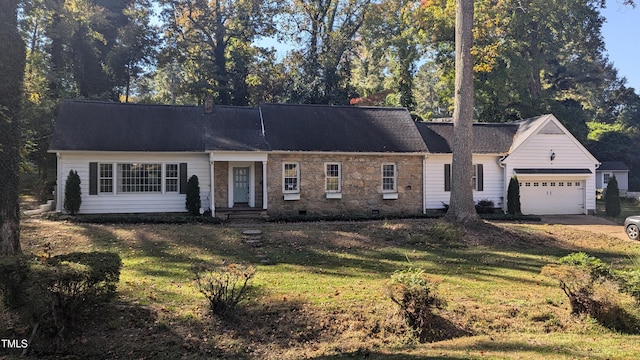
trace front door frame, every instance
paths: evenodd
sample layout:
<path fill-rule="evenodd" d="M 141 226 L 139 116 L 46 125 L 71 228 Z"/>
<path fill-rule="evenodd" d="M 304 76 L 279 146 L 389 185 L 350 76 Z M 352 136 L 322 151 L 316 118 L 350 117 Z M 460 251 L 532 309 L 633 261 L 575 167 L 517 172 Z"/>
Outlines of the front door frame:
<path fill-rule="evenodd" d="M 255 162 L 231 162 L 230 160 L 228 167 L 228 207 L 233 208 L 235 204 L 234 201 L 234 179 L 233 175 L 234 171 L 234 168 L 249 168 L 249 195 L 248 204 L 251 208 L 255 207 Z"/>

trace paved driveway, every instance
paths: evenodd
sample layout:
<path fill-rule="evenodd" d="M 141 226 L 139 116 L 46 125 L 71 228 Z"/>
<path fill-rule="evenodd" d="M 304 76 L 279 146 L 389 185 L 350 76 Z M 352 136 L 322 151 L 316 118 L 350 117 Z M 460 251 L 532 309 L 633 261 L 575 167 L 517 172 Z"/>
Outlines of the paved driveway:
<path fill-rule="evenodd" d="M 541 217 L 542 223 L 551 224 L 560 224 L 596 233 L 601 233 L 624 240 L 631 241 L 624 232 L 623 226 L 599 217 L 591 215 L 546 215 Z"/>

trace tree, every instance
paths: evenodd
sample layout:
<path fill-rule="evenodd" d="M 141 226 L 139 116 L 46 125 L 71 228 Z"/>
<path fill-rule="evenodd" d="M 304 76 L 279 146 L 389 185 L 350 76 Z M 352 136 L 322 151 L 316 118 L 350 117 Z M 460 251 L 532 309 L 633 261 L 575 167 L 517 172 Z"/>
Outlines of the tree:
<path fill-rule="evenodd" d="M 350 92 L 351 63 L 357 43 L 355 39 L 368 13 L 371 0 L 317 0 L 307 1 L 292 0 L 288 2 L 289 14 L 288 30 L 297 43 L 303 44 L 303 48 L 291 53 L 288 59 L 291 69 L 292 85 L 290 90 L 289 101 L 300 103 L 348 104 Z"/>
<path fill-rule="evenodd" d="M 507 212 L 514 215 L 521 214 L 520 190 L 519 183 L 517 176 L 514 175 L 510 180 L 508 187 L 507 196 Z"/>
<path fill-rule="evenodd" d="M 619 215 L 621 211 L 621 204 L 619 190 L 617 180 L 614 174 L 609 180 L 605 193 L 605 200 L 606 212 L 607 216 L 615 217 Z"/>
<path fill-rule="evenodd" d="M 82 202 L 80 185 L 81 181 L 77 171 L 70 170 L 66 180 L 65 186 L 64 203 L 63 205 L 65 210 L 68 211 L 71 215 L 75 215 L 79 210 Z"/>
<path fill-rule="evenodd" d="M 274 34 L 275 27 L 273 19 L 280 10 L 280 1 L 242 0 L 222 0 L 214 1 L 192 0 L 160 0 L 164 7 L 163 16 L 166 26 L 165 37 L 168 43 L 161 55 L 160 65 L 164 66 L 178 62 L 187 75 L 185 91 L 202 103 L 206 97 L 212 97 L 217 103 L 229 105 L 247 105 L 250 96 L 247 92 L 247 80 L 250 75 L 250 65 L 261 52 L 253 43 L 259 36 L 269 36 Z"/>
<path fill-rule="evenodd" d="M 471 51 L 473 40 L 473 29 L 474 7 L 473 0 L 456 0 L 456 9 L 455 70 L 456 68 L 453 125 L 454 140 L 452 152 L 452 174 L 450 202 L 446 217 L 449 220 L 463 224 L 475 222 L 478 218 L 473 197 L 473 192 L 471 180 L 473 174 L 472 155 L 473 135 L 472 131 L 473 117 L 473 58 Z"/>
<path fill-rule="evenodd" d="M 192 175 L 188 180 L 187 184 L 186 195 L 186 200 L 185 204 L 187 211 L 193 215 L 200 215 L 201 202 L 200 195 L 199 179 L 196 175 Z"/>
<path fill-rule="evenodd" d="M 25 46 L 18 32 L 17 15 L 18 0 L 3 0 L 0 4 L 0 62 L 0 73 L 2 77 L 0 84 L 0 169 L 2 169 L 2 179 L 0 183 L 0 256 L 17 254 L 21 252 L 19 237 L 20 237 L 19 175 L 20 149 L 20 135 L 19 120 L 25 62 Z"/>

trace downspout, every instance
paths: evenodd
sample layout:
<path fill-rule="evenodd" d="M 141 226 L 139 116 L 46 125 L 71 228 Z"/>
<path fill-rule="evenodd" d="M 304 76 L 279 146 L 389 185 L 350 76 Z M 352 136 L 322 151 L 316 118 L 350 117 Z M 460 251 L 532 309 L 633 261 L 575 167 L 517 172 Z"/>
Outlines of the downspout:
<path fill-rule="evenodd" d="M 498 159 L 498 164 L 503 170 L 503 195 L 502 208 L 503 212 L 507 212 L 507 191 L 508 187 L 507 176 L 507 171 L 506 166 L 503 162 L 505 158 L 509 155 L 505 155 Z"/>
<path fill-rule="evenodd" d="M 62 178 L 61 174 L 62 174 L 61 164 L 62 164 L 61 160 L 61 156 L 60 152 L 56 152 L 56 164 L 57 170 L 56 168 L 57 177 L 55 194 L 56 206 L 56 211 L 61 213 L 62 209 L 62 201 L 61 197 L 62 193 Z"/>
<path fill-rule="evenodd" d="M 425 154 L 423 160 L 423 183 L 422 187 L 423 195 L 423 214 L 426 214 L 427 198 L 427 174 L 426 170 L 427 158 L 428 155 Z"/>
<path fill-rule="evenodd" d="M 215 217 L 215 205 L 214 186 L 215 181 L 214 174 L 214 158 L 213 153 L 209 153 L 210 161 L 210 203 L 211 217 Z"/>

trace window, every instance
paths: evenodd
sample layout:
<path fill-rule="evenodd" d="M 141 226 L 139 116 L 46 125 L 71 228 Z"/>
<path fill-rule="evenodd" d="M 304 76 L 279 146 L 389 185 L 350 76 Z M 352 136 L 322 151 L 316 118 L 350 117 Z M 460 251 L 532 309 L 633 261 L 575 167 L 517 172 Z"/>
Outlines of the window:
<path fill-rule="evenodd" d="M 178 164 L 165 164 L 165 192 L 178 192 L 179 177 Z"/>
<path fill-rule="evenodd" d="M 483 191 L 483 164 L 473 164 L 473 173 L 471 178 L 472 186 L 473 190 L 478 191 Z M 451 191 L 451 164 L 444 164 L 445 168 L 445 191 Z"/>
<path fill-rule="evenodd" d="M 382 164 L 382 188 L 383 192 L 393 192 L 397 191 L 397 183 L 396 164 Z"/>
<path fill-rule="evenodd" d="M 532 186 L 531 185 L 531 183 L 529 182 L 525 182 L 525 186 L 528 187 Z"/>
<path fill-rule="evenodd" d="M 113 193 L 113 164 L 108 164 L 99 164 L 99 193 Z"/>
<path fill-rule="evenodd" d="M 299 183 L 300 178 L 299 165 L 298 163 L 283 163 L 283 192 L 296 193 L 300 191 Z"/>
<path fill-rule="evenodd" d="M 603 180 L 604 184 L 608 184 L 609 181 L 611 177 L 611 174 L 609 173 L 604 173 L 603 176 Z"/>
<path fill-rule="evenodd" d="M 558 186 L 563 187 L 564 186 L 564 182 L 560 182 L 559 181 Z"/>
<path fill-rule="evenodd" d="M 572 186 L 573 183 L 571 182 L 567 182 L 567 186 Z"/>
<path fill-rule="evenodd" d="M 542 186 L 545 187 L 549 184 L 546 182 L 542 182 Z"/>
<path fill-rule="evenodd" d="M 341 163 L 325 163 L 325 188 L 326 192 L 341 192 Z"/>
<path fill-rule="evenodd" d="M 149 192 L 158 193 L 162 191 L 162 168 L 161 164 L 118 164 L 118 180 L 119 184 L 118 188 L 118 192 L 129 193 L 147 193 Z"/>

